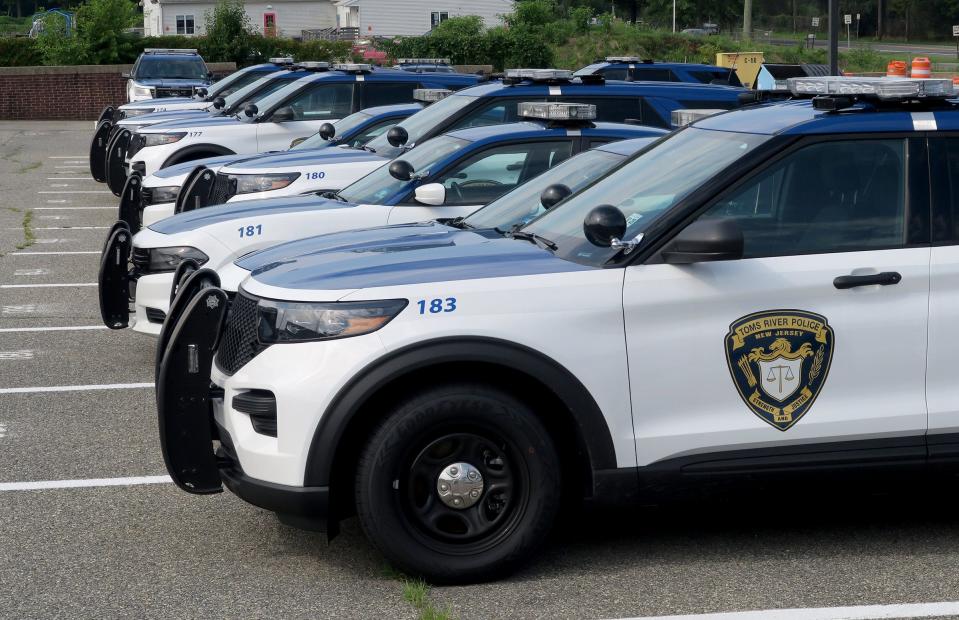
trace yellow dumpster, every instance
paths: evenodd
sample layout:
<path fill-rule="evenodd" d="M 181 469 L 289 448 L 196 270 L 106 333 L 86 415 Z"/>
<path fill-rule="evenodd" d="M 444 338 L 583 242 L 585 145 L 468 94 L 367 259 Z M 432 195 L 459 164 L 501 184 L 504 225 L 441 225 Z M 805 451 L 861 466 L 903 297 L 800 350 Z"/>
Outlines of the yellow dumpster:
<path fill-rule="evenodd" d="M 761 52 L 735 52 L 731 53 L 716 53 L 716 65 L 722 67 L 734 69 L 741 82 L 748 88 L 753 88 L 761 67 L 764 62 L 764 54 Z"/>

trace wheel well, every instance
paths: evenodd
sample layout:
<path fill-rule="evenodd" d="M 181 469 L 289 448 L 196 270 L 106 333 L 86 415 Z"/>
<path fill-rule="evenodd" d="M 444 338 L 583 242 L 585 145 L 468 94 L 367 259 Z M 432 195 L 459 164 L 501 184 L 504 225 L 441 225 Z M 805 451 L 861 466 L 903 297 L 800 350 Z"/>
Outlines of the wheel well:
<path fill-rule="evenodd" d="M 348 422 L 337 445 L 330 470 L 331 507 L 337 517 L 344 517 L 355 512 L 353 494 L 358 456 L 376 427 L 398 403 L 426 387 L 434 387 L 445 384 L 467 382 L 487 385 L 507 392 L 531 408 L 550 434 L 563 464 L 562 478 L 567 496 L 573 500 L 588 496 L 592 488 L 592 469 L 586 444 L 580 434 L 574 415 L 560 397 L 538 378 L 511 367 L 488 362 L 464 361 L 431 365 L 417 368 L 394 378 L 368 397 Z"/>
<path fill-rule="evenodd" d="M 227 149 L 210 146 L 196 146 L 196 147 L 185 149 L 174 154 L 162 164 L 161 168 L 165 168 L 174 165 L 190 161 L 212 157 L 235 154 Z"/>

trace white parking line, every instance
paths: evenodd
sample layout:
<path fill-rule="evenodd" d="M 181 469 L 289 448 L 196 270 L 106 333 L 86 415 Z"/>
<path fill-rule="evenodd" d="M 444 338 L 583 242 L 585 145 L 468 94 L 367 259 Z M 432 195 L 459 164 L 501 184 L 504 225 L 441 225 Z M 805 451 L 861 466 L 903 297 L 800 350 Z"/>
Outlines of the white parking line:
<path fill-rule="evenodd" d="M 117 210 L 116 206 L 111 207 L 93 206 L 87 207 L 71 206 L 66 207 L 37 207 L 32 210 L 98 210 L 102 209 Z M 67 202 L 66 200 L 61 202 Z"/>
<path fill-rule="evenodd" d="M 49 288 L 72 287 L 93 287 L 97 286 L 97 283 L 52 283 L 50 284 L 0 284 L 0 289 L 27 288 Z"/>
<path fill-rule="evenodd" d="M 46 203 L 49 204 L 60 204 L 69 203 L 70 201 L 63 199 L 58 199 L 54 200 L 47 200 Z"/>
<path fill-rule="evenodd" d="M 64 159 L 77 160 L 81 160 L 86 156 L 80 155 L 75 155 L 71 156 L 48 156 L 48 159 Z"/>
<path fill-rule="evenodd" d="M 26 360 L 33 359 L 35 353 L 31 350 L 18 350 L 14 351 L 0 351 L 0 361 L 9 360 Z"/>
<path fill-rule="evenodd" d="M 86 391 L 109 390 L 138 389 L 153 388 L 155 383 L 148 383 L 111 384 L 91 385 L 54 386 L 36 387 L 0 388 L 0 394 L 39 393 Z"/>
<path fill-rule="evenodd" d="M 14 271 L 14 276 L 17 277 L 36 276 L 49 274 L 51 270 L 43 268 L 35 268 L 33 269 L 18 269 Z"/>
<path fill-rule="evenodd" d="M 108 190 L 54 190 L 52 191 L 38 191 L 38 194 L 107 194 L 112 194 L 112 192 Z"/>
<path fill-rule="evenodd" d="M 866 620 L 900 618 L 944 617 L 959 614 L 959 602 L 937 602 L 931 603 L 877 605 L 838 607 L 785 609 L 679 615 L 635 617 L 622 620 Z"/>
<path fill-rule="evenodd" d="M 40 490 L 76 488 L 143 485 L 172 483 L 171 479 L 167 474 L 157 476 L 148 476 L 113 478 L 61 480 L 25 482 L 0 483 L 0 491 L 17 491 Z"/>
<path fill-rule="evenodd" d="M 35 304 L 21 304 L 19 305 L 6 305 L 0 306 L 0 315 L 34 313 L 37 308 Z"/>
<path fill-rule="evenodd" d="M 14 252 L 7 255 L 8 256 L 24 256 L 47 255 L 74 255 L 93 254 L 100 255 L 102 252 L 98 250 L 96 251 L 59 251 L 39 252 L 41 251 L 33 252 Z"/>
<path fill-rule="evenodd" d="M 89 181 L 93 181 L 92 177 L 65 177 L 59 176 L 61 177 L 47 177 L 47 180 L 70 180 Z"/>
<path fill-rule="evenodd" d="M 99 330 L 104 329 L 109 329 L 104 325 L 85 325 L 83 326 L 65 326 L 43 327 L 29 327 L 7 328 L 0 328 L 0 333 L 13 333 L 36 332 L 49 332 L 72 331 Z"/>

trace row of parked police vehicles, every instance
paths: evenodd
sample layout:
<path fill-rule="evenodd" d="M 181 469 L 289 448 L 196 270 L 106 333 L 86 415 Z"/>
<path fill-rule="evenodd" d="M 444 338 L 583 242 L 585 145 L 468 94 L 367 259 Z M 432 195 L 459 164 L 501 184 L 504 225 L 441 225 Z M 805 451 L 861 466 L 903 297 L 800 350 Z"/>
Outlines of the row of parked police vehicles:
<path fill-rule="evenodd" d="M 797 77 L 775 96 L 744 90 L 727 68 L 610 58 L 577 71 L 519 68 L 494 77 L 276 59 L 238 71 L 190 97 L 147 100 L 104 110 L 90 145 L 91 172 L 119 195 L 119 217 L 105 243 L 99 274 L 100 309 L 106 326 L 156 336 L 156 391 L 161 447 L 170 476 L 186 493 L 211 494 L 226 488 L 291 525 L 335 533 L 340 520 L 356 514 L 368 538 L 396 567 L 436 582 L 469 582 L 507 575 L 546 541 L 559 512 L 581 503 L 646 502 L 707 482 L 889 473 L 901 470 L 951 476 L 959 449 L 959 384 L 952 375 L 959 307 L 959 154 L 959 118 L 951 79 Z M 644 70 L 654 70 L 672 81 L 644 81 Z"/>

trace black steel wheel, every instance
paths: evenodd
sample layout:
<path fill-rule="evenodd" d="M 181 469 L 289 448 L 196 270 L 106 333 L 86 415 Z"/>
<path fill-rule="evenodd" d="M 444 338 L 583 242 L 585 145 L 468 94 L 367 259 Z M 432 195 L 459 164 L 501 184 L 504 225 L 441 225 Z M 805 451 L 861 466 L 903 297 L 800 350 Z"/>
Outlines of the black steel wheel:
<path fill-rule="evenodd" d="M 507 393 L 481 385 L 451 385 L 433 389 L 399 406 L 372 435 L 357 468 L 356 496 L 358 512 L 366 534 L 390 561 L 405 571 L 438 583 L 457 583 L 489 580 L 510 572 L 523 562 L 548 535 L 560 503 L 560 465 L 550 436 L 531 409 Z"/>

